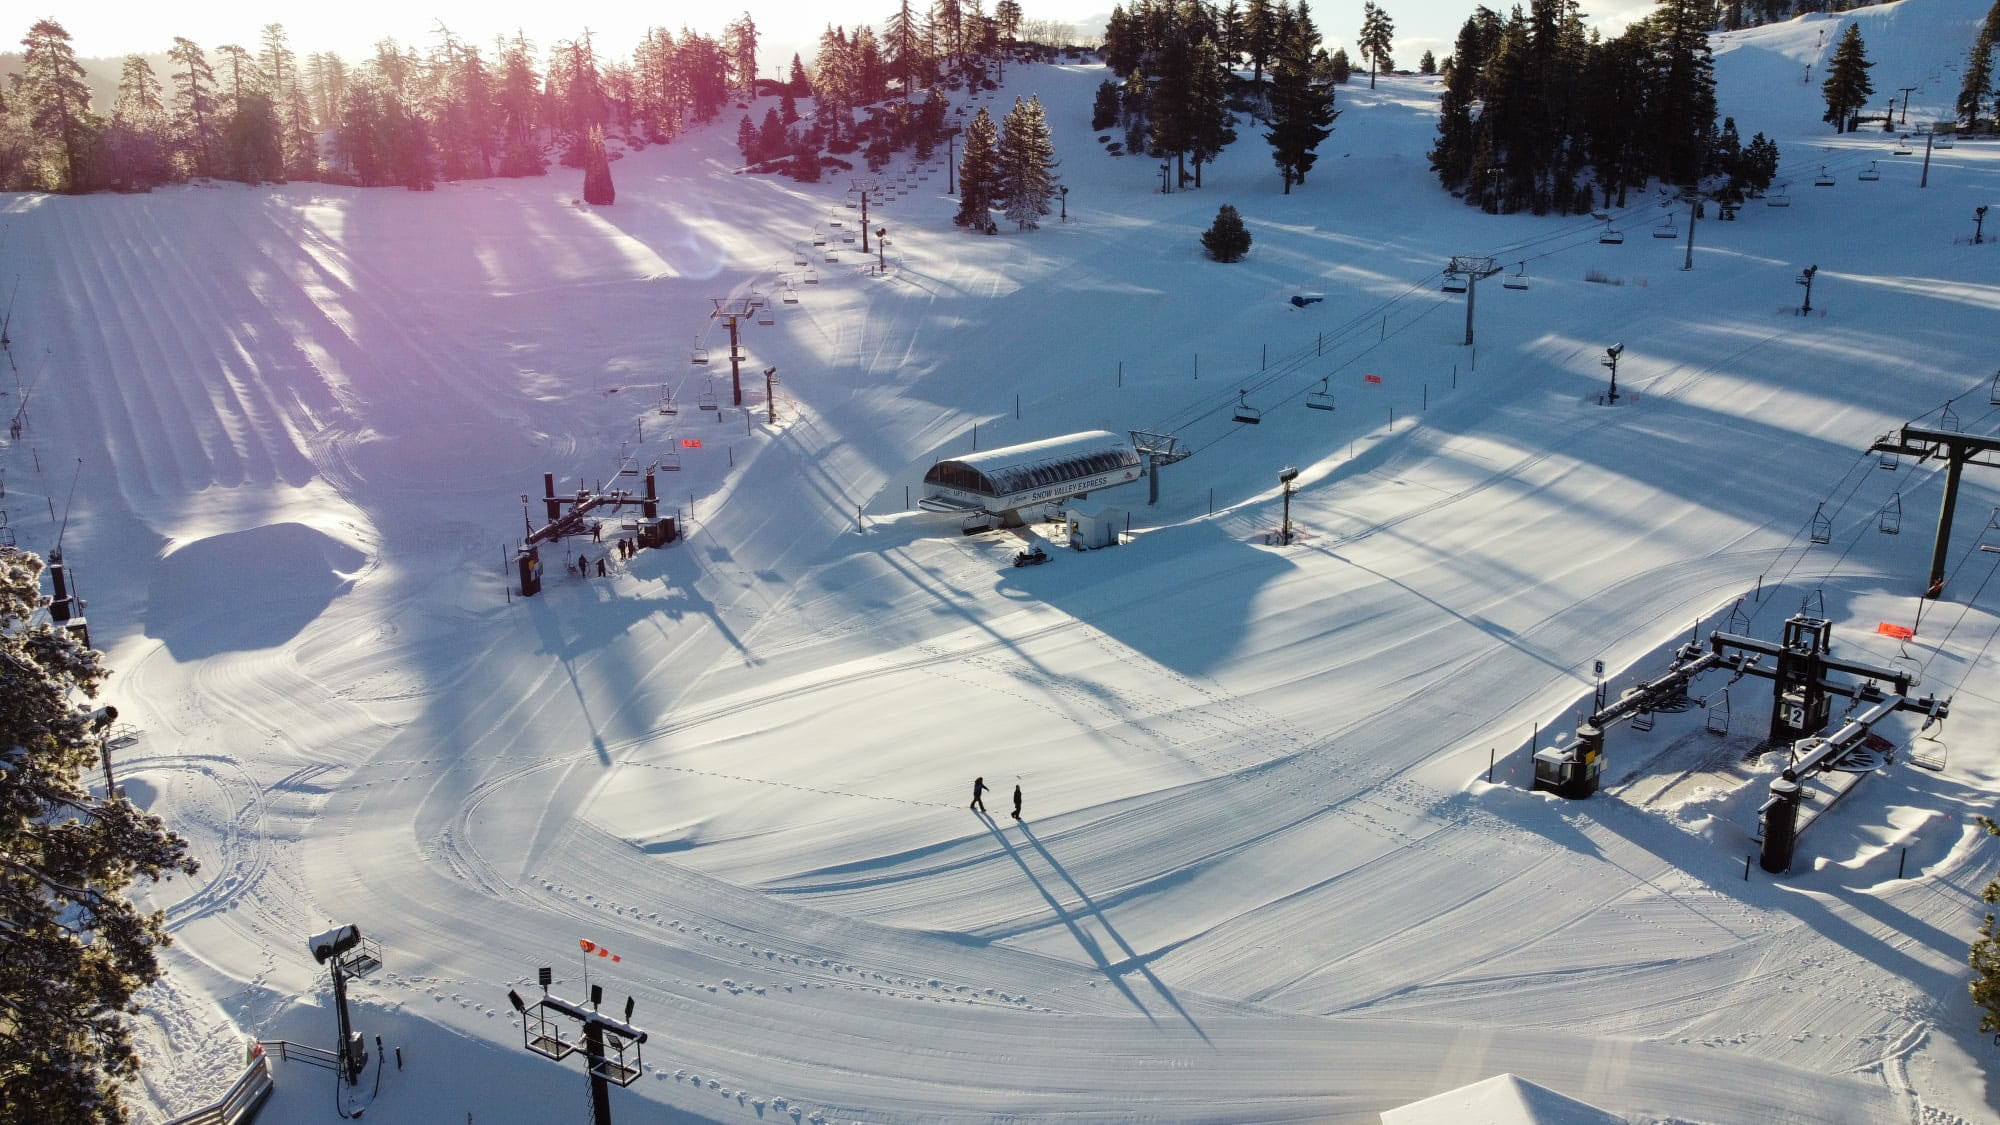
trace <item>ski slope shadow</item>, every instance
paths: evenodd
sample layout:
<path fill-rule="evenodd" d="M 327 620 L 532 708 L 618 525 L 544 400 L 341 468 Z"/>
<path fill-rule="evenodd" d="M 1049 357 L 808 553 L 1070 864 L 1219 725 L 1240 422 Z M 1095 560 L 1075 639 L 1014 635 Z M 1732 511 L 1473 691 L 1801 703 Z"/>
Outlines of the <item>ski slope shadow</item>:
<path fill-rule="evenodd" d="M 1021 869 L 1055 914 L 1107 978 L 1152 1023 L 1158 1023 L 1151 1011 L 1125 980 L 1126 969 L 1138 972 L 1204 1042 L 1210 1042 L 1208 1035 L 1162 981 L 1147 966 L 1143 957 L 1122 938 L 1101 909 L 1038 839 L 1025 821 L 1019 822 L 1023 836 L 1050 868 L 1066 882 L 1083 906 L 1124 955 L 1121 961 L 1113 963 L 1105 955 L 1103 948 L 1053 896 L 994 818 L 982 812 L 981 818 L 990 833 Z"/>
<path fill-rule="evenodd" d="M 346 591 L 369 558 L 361 551 L 305 524 L 286 522 L 198 539 L 176 549 L 159 561 L 149 589 L 144 627 L 147 635 L 162 640 L 177 661 L 195 660 L 227 652 L 269 649 L 289 641 L 323 613 L 335 598 Z"/>

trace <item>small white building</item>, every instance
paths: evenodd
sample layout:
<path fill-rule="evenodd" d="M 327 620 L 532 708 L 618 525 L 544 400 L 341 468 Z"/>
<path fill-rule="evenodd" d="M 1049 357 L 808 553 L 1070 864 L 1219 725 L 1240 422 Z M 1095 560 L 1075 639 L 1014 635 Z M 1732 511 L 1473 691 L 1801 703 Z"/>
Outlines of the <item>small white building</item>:
<path fill-rule="evenodd" d="M 1626 1118 L 1510 1074 L 1503 1074 L 1381 1113 L 1382 1125 L 1626 1125 Z"/>
<path fill-rule="evenodd" d="M 1077 550 L 1087 550 L 1118 545 L 1127 520 L 1125 509 L 1109 505 L 1098 505 L 1088 508 L 1071 506 L 1065 513 L 1071 547 Z"/>

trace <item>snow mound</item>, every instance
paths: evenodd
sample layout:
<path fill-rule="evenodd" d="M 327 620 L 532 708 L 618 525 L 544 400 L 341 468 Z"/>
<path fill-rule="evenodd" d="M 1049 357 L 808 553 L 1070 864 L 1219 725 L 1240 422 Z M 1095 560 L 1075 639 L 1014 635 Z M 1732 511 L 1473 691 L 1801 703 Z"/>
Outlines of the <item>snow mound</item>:
<path fill-rule="evenodd" d="M 161 559 L 152 581 L 145 615 L 147 635 L 162 640 L 177 660 L 197 659 L 225 652 L 268 649 L 294 638 L 346 590 L 368 557 L 357 549 L 305 524 L 288 521 L 204 538 L 181 545 Z"/>

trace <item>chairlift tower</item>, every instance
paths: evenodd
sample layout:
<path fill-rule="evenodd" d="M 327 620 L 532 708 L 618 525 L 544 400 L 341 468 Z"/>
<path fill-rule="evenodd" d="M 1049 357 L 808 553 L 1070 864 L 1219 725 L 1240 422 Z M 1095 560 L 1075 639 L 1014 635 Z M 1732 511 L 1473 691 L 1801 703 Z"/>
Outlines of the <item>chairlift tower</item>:
<path fill-rule="evenodd" d="M 870 193 L 879 191 L 878 181 L 873 178 L 855 178 L 850 180 L 850 191 L 859 195 L 859 212 L 862 241 L 860 253 L 867 254 L 870 250 L 869 236 L 870 228 L 868 207 Z"/>
<path fill-rule="evenodd" d="M 1906 425 L 1893 434 L 1883 435 L 1869 450 L 1881 454 L 1884 465 L 1892 465 L 1903 455 L 1913 456 L 1919 463 L 1941 457 L 1946 463 L 1946 480 L 1935 539 L 1931 567 L 1923 596 L 1935 599 L 1941 596 L 1945 578 L 1945 565 L 1962 470 L 1968 464 L 1989 467 L 2000 466 L 2000 461 L 1974 459 L 1977 455 L 2000 452 L 2000 438 L 1964 434 L 1946 426 L 1924 426 Z M 2000 398 L 2000 392 L 1989 397 Z"/>
<path fill-rule="evenodd" d="M 553 977 L 550 967 L 538 970 L 543 996 L 531 1006 L 514 990 L 507 992 L 511 1004 L 522 1020 L 524 1048 L 559 1062 L 581 1048 L 586 1058 L 592 1125 L 611 1125 L 609 1083 L 628 1086 L 643 1072 L 640 1046 L 648 1039 L 648 1033 L 630 1024 L 636 1001 L 628 995 L 622 1020 L 601 1014 L 602 985 L 591 984 L 589 1008 L 549 994 L 547 989 Z M 583 1045 L 563 1037 L 563 1024 L 550 1019 L 551 1013 L 582 1024 Z"/>
<path fill-rule="evenodd" d="M 714 309 L 711 318 L 723 320 L 729 332 L 732 377 L 733 405 L 740 407 L 743 401 L 740 374 L 741 361 L 743 357 L 739 347 L 738 324 L 741 319 L 751 316 L 763 307 L 764 302 L 755 296 L 746 298 L 712 298 Z"/>
<path fill-rule="evenodd" d="M 1164 466 L 1187 458 L 1193 452 L 1180 445 L 1177 436 L 1136 430 L 1129 431 L 1135 451 L 1146 458 L 1148 483 L 1148 506 L 1157 504 L 1159 492 L 1158 469 Z"/>
<path fill-rule="evenodd" d="M 1476 286 L 1478 281 L 1502 272 L 1502 267 L 1493 258 L 1485 256 L 1453 256 L 1445 273 L 1461 276 L 1465 279 L 1467 299 L 1464 346 L 1474 345 L 1474 312 L 1476 304 Z"/>

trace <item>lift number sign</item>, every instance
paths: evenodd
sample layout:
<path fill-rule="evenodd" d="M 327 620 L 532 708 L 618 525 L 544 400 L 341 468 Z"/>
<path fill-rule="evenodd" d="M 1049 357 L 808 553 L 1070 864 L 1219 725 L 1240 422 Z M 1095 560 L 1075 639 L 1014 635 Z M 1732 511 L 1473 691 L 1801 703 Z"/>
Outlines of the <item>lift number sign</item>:
<path fill-rule="evenodd" d="M 698 449 L 702 448 L 702 441 L 699 439 L 685 438 L 680 441 L 681 447 L 687 449 Z"/>

